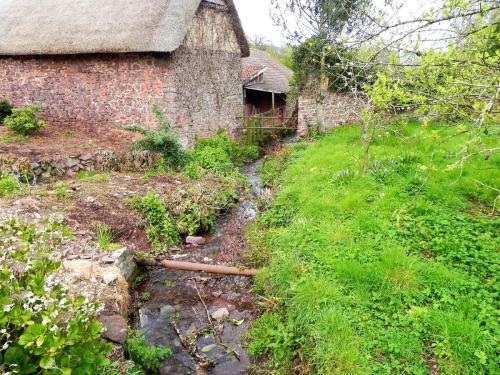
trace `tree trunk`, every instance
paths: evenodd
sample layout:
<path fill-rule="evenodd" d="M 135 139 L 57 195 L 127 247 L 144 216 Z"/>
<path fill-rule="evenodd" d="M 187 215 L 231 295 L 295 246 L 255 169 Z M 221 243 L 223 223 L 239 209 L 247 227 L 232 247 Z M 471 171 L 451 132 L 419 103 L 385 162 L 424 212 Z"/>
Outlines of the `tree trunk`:
<path fill-rule="evenodd" d="M 319 133 L 324 133 L 326 130 L 325 117 L 324 104 L 328 87 L 328 78 L 326 72 L 326 45 L 322 47 L 320 61 L 320 85 L 318 93 L 317 102 L 317 119 L 318 129 Z"/>
<path fill-rule="evenodd" d="M 368 134 L 369 130 L 369 124 L 368 122 L 365 118 L 362 122 L 361 142 L 363 147 L 363 165 L 362 167 L 363 173 L 367 173 L 369 168 L 369 154 L 370 142 Z"/>

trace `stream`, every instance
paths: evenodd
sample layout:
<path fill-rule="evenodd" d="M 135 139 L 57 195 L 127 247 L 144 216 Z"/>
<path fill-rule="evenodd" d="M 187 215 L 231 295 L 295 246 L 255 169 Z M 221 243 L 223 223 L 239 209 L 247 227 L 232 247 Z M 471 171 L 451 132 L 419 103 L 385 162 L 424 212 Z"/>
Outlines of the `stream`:
<path fill-rule="evenodd" d="M 135 300 L 140 301 L 140 306 L 132 318 L 134 329 L 143 331 L 149 344 L 154 345 L 165 345 L 172 349 L 173 355 L 168 358 L 159 374 L 179 375 L 194 374 L 227 375 L 248 374 L 250 362 L 244 346 L 245 335 L 251 320 L 255 318 L 254 296 L 251 291 L 252 279 L 239 276 L 224 276 L 178 271 L 155 267 L 147 267 L 147 278 L 135 291 Z M 185 245 L 173 254 L 169 254 L 167 259 L 200 263 L 233 265 L 243 263 L 246 249 L 245 228 L 257 215 L 257 200 L 262 188 L 258 171 L 264 160 L 261 159 L 242 168 L 250 184 L 250 192 L 240 199 L 236 207 L 218 218 L 214 232 L 205 237 L 206 243 L 200 246 Z"/>

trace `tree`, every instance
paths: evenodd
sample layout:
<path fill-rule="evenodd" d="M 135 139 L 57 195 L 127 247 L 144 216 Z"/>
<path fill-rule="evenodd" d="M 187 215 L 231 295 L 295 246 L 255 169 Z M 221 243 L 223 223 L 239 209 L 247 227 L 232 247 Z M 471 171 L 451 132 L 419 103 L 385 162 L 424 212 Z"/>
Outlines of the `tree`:
<path fill-rule="evenodd" d="M 317 73 L 319 81 L 316 100 L 318 104 L 317 117 L 317 127 L 320 132 L 324 132 L 325 128 L 324 107 L 324 100 L 329 85 L 327 59 L 330 47 L 338 42 L 340 35 L 344 32 L 352 30 L 357 25 L 362 24 L 367 13 L 365 9 L 371 2 L 370 0 L 288 0 L 284 1 L 271 0 L 271 13 L 275 24 L 283 30 L 288 40 L 292 43 L 302 43 L 307 40 L 313 40 L 309 53 L 319 62 Z"/>
<path fill-rule="evenodd" d="M 335 89 L 339 83 L 350 93 L 355 101 L 363 104 L 356 113 L 362 125 L 362 140 L 365 152 L 362 169 L 366 171 L 369 166 L 369 152 L 371 140 L 377 129 L 388 130 L 385 124 L 388 115 L 415 113 L 427 120 L 438 119 L 454 122 L 460 121 L 470 139 L 464 146 L 462 155 L 454 165 L 459 166 L 472 154 L 482 153 L 486 157 L 499 149 L 482 147 L 480 134 L 496 130 L 500 121 L 498 116 L 500 53 L 500 3 L 496 0 L 446 0 L 414 3 L 401 0 L 392 0 L 380 9 L 365 3 L 353 11 L 349 27 L 337 25 L 327 39 L 329 46 L 321 50 L 324 54 L 324 65 L 313 48 L 306 48 L 316 56 L 321 74 L 329 77 L 329 87 Z M 353 4 L 348 0 L 334 1 L 340 9 Z M 303 11 L 293 8 L 297 14 Z"/>
<path fill-rule="evenodd" d="M 377 78 L 371 85 L 366 85 L 365 89 L 371 104 L 372 120 L 377 118 L 376 114 L 407 112 L 416 113 L 426 120 L 437 119 L 449 122 L 460 122 L 463 128 L 460 132 L 470 134 L 468 142 L 464 145 L 462 154 L 451 167 L 460 166 L 473 154 L 481 154 L 488 155 L 499 150 L 500 148 L 483 147 L 481 133 L 487 133 L 499 125 L 498 106 L 500 83 L 500 66 L 498 10 L 500 6 L 499 1 L 443 1 L 439 7 L 418 14 L 413 18 L 384 22 L 374 25 L 354 41 L 357 45 L 376 45 L 370 57 L 365 61 L 355 61 L 358 65 L 379 67 Z M 385 60 L 379 59 L 382 54 L 389 57 Z M 364 169 L 368 167 L 366 154 Z M 366 146 L 370 141 L 369 136 L 365 141 Z M 364 126 L 377 126 L 372 123 Z"/>
<path fill-rule="evenodd" d="M 249 39 L 252 46 L 258 49 L 265 50 L 266 48 L 270 43 L 268 39 L 263 35 L 259 34 L 260 35 L 255 35 Z"/>

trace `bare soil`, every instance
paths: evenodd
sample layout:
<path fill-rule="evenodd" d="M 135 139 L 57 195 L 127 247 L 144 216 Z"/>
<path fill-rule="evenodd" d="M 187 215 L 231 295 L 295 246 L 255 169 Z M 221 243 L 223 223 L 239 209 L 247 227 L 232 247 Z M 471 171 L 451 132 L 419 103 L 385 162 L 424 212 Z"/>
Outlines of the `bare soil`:
<path fill-rule="evenodd" d="M 15 134 L 0 125 L 0 149 L 2 153 L 9 153 L 21 157 L 40 157 L 52 155 L 78 155 L 94 151 L 101 149 L 114 151 L 120 153 L 129 149 L 133 140 L 137 138 L 136 134 L 119 129 L 109 128 L 100 129 L 80 127 L 76 128 L 68 127 L 63 129 L 59 127 L 49 125 L 40 133 L 21 141 L 10 142 L 2 141 L 2 137 L 12 138 Z"/>

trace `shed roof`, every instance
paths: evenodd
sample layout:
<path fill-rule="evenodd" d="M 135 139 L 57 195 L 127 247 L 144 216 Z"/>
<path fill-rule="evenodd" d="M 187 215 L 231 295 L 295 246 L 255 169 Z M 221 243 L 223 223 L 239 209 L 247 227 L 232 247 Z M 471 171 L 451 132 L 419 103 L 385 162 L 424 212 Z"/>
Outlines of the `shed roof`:
<path fill-rule="evenodd" d="M 252 48 L 250 51 L 250 56 L 243 59 L 243 67 L 244 87 L 248 89 L 280 93 L 288 93 L 289 89 L 289 79 L 293 76 L 293 72 L 279 62 L 266 52 L 261 50 Z M 250 77 L 249 72 L 253 71 L 257 73 L 258 67 L 266 69 L 262 73 L 262 79 L 254 81 L 246 82 L 244 77 Z"/>
<path fill-rule="evenodd" d="M 172 52 L 181 46 L 201 0 L 27 0 L 0 0 L 0 55 L 36 55 L 104 53 L 151 52 Z M 235 33 L 240 44 L 243 56 L 248 56 L 248 47 L 233 0 L 225 0 L 230 13 Z"/>

